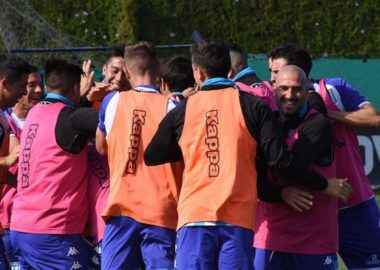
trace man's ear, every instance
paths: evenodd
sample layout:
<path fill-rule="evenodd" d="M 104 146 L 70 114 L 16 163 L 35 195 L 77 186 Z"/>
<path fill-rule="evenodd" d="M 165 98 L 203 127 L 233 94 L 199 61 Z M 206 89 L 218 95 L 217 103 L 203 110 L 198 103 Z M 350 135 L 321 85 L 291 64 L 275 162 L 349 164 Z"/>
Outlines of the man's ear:
<path fill-rule="evenodd" d="M 231 80 L 235 77 L 237 73 L 235 69 L 233 68 L 231 68 L 227 76 L 227 78 Z"/>
<path fill-rule="evenodd" d="M 131 79 L 130 73 L 127 67 L 125 65 L 124 70 L 125 74 L 128 81 L 130 80 L 130 77 Z"/>
<path fill-rule="evenodd" d="M 171 92 L 170 91 L 168 84 L 161 78 L 160 81 L 160 89 L 161 93 L 165 95 Z"/>
<path fill-rule="evenodd" d="M 104 77 L 106 72 L 107 66 L 105 63 L 102 68 L 102 74 Z"/>
<path fill-rule="evenodd" d="M 206 74 L 202 69 L 198 67 L 197 71 L 198 69 L 198 74 L 201 81 L 204 82 L 207 78 Z"/>
<path fill-rule="evenodd" d="M 1 88 L 6 89 L 7 87 L 7 82 L 6 78 L 1 78 L 0 80 L 0 84 Z"/>

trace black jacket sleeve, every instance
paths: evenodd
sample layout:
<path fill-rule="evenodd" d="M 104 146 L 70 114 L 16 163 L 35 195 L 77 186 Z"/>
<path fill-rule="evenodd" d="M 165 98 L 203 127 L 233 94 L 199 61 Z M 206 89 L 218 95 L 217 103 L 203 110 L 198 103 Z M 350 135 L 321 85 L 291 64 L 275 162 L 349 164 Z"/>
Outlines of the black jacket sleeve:
<path fill-rule="evenodd" d="M 57 124 L 55 128 L 56 141 L 61 148 L 69 153 L 76 154 L 82 151 L 87 144 L 89 139 L 95 137 L 96 130 L 98 123 L 98 112 L 91 108 L 77 108 L 68 106 L 62 109 L 58 117 Z"/>

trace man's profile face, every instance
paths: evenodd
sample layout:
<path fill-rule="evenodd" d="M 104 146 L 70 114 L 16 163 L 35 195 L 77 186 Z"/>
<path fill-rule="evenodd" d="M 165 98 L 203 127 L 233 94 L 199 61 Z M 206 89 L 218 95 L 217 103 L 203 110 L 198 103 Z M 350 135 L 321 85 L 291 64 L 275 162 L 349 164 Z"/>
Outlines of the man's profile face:
<path fill-rule="evenodd" d="M 5 102 L 7 107 L 13 107 L 18 101 L 22 96 L 27 94 L 27 86 L 28 74 L 26 74 L 21 76 L 19 80 L 11 81 L 7 80 L 6 85 L 6 92 L 4 96 L 5 98 Z"/>
<path fill-rule="evenodd" d="M 275 86 L 275 95 L 278 108 L 281 114 L 285 116 L 292 116 L 298 113 L 303 106 L 306 100 L 307 90 L 305 83 L 305 81 L 303 85 L 301 77 L 299 73 L 293 70 L 280 73 L 278 77 L 277 75 Z"/>
<path fill-rule="evenodd" d="M 274 59 L 270 58 L 268 60 L 270 75 L 271 73 L 271 80 L 272 84 L 275 84 L 277 75 L 280 69 L 288 64 L 288 61 L 284 58 L 278 58 Z"/>
<path fill-rule="evenodd" d="M 42 99 L 42 91 L 41 78 L 38 72 L 34 72 L 30 74 L 29 74 L 27 83 L 26 87 L 27 91 L 27 94 L 23 96 L 18 100 L 18 104 L 24 108 L 25 110 L 29 110 Z"/>
<path fill-rule="evenodd" d="M 29 102 L 32 106 L 36 104 L 41 100 L 42 94 L 42 85 L 41 78 L 38 72 L 34 72 L 30 74 L 29 73 L 27 84 L 27 96 L 28 104 Z"/>
<path fill-rule="evenodd" d="M 128 90 L 129 86 L 129 83 L 127 79 L 126 75 L 124 71 L 124 58 L 122 57 L 111 57 L 108 61 L 103 67 L 103 71 L 102 71 L 105 78 L 105 83 L 109 83 L 111 85 L 110 86 L 109 90 L 113 90 L 117 91 Z"/>

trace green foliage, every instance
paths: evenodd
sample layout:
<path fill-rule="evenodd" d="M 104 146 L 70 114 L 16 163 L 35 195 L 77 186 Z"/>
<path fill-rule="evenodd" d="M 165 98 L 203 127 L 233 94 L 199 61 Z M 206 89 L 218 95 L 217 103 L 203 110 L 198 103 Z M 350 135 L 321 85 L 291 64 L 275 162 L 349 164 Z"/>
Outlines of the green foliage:
<path fill-rule="evenodd" d="M 258 0 L 151 0 L 116 0 L 112 1 L 96 0 L 83 1 L 65 0 L 58 1 L 48 0 L 28 0 L 52 26 L 75 37 L 76 39 L 92 45 L 108 45 L 121 42 L 141 40 L 148 40 L 158 44 L 180 44 L 192 42 L 192 32 L 197 29 L 204 38 L 218 38 L 240 44 L 244 50 L 254 53 L 267 51 L 281 42 L 297 42 L 316 55 L 322 55 L 326 53 L 330 55 L 355 56 L 364 56 L 380 55 L 380 6 L 376 0 L 339 0 L 335 1 L 325 0 L 299 0 L 295 1 L 275 0 L 262 1 Z"/>
<path fill-rule="evenodd" d="M 138 26 L 137 37 L 140 41 L 145 39 L 163 44 L 190 43 L 192 31 L 197 30 L 206 38 L 219 38 L 240 44 L 247 52 L 264 52 L 282 42 L 297 42 L 318 56 L 326 53 L 336 55 L 355 56 L 369 55 L 380 52 L 380 15 L 380 7 L 377 1 L 337 1 L 321 0 L 317 1 L 305 0 L 292 1 L 270 0 L 266 1 L 238 0 L 211 0 L 207 1 L 195 0 L 190 1 L 182 0 L 173 1 L 169 0 L 152 1 L 148 0 L 135 1 L 137 6 L 136 21 Z M 175 33 L 175 37 L 170 37 L 170 33 Z"/>
<path fill-rule="evenodd" d="M 50 24 L 57 29 L 74 36 L 77 40 L 87 44 L 106 45 L 134 40 L 136 39 L 135 34 L 135 9 L 133 0 L 122 0 L 108 1 L 98 0 L 86 1 L 64 0 L 59 1 L 45 0 L 30 0 L 30 2 L 45 19 Z"/>

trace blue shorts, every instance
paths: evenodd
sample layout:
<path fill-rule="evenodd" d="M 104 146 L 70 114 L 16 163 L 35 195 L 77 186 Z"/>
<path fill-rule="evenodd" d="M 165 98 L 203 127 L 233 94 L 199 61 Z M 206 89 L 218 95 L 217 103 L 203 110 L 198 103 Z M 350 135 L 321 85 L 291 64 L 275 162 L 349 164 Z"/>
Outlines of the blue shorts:
<path fill-rule="evenodd" d="M 145 267 L 145 269 L 174 269 L 175 249 L 175 244 L 176 234 L 175 230 L 162 227 L 144 224 L 138 222 L 131 218 L 122 216 L 116 216 L 110 218 L 107 223 L 103 237 L 102 244 L 101 269 L 140 269 Z"/>
<path fill-rule="evenodd" d="M 320 254 L 316 255 L 295 253 L 279 252 L 275 251 L 256 248 L 256 252 L 254 262 L 254 269 L 257 270 L 319 270 L 333 270 L 338 269 L 338 262 L 336 253 Z"/>
<path fill-rule="evenodd" d="M 11 242 L 20 265 L 21 269 L 88 269 L 88 257 L 89 259 L 87 244 L 81 236 L 76 234 L 70 235 L 44 234 L 40 234 L 24 233 L 10 230 L 10 234 Z"/>
<path fill-rule="evenodd" d="M 94 245 L 89 242 L 88 241 L 89 254 L 90 258 L 89 259 L 89 269 L 92 270 L 100 270 L 101 268 L 100 264 L 101 262 L 101 247 L 102 241 L 100 241 L 100 242 Z"/>
<path fill-rule="evenodd" d="M 18 268 L 19 268 L 19 264 L 14 252 L 13 248 L 11 244 L 10 235 L 10 230 L 8 229 L 4 229 L 3 232 L 2 240 L 3 240 L 5 251 L 6 256 L 10 265 L 11 265 L 11 269 Z"/>
<path fill-rule="evenodd" d="M 0 237 L 0 270 L 6 270 L 10 269 L 10 266 L 9 261 L 6 255 L 6 251 L 4 246 L 2 237 Z"/>
<path fill-rule="evenodd" d="M 245 228 L 234 226 L 190 226 L 183 227 L 178 231 L 177 242 L 177 247 L 176 266 L 178 270 L 185 270 L 195 269 L 199 270 L 226 269 L 237 269 L 244 270 L 252 269 L 252 263 L 254 254 L 253 241 L 253 231 Z"/>
<path fill-rule="evenodd" d="M 353 269 L 372 269 L 376 268 L 380 269 L 380 217 L 379 210 L 375 198 L 374 198 L 355 206 L 339 210 L 339 254 L 348 268 Z"/>

